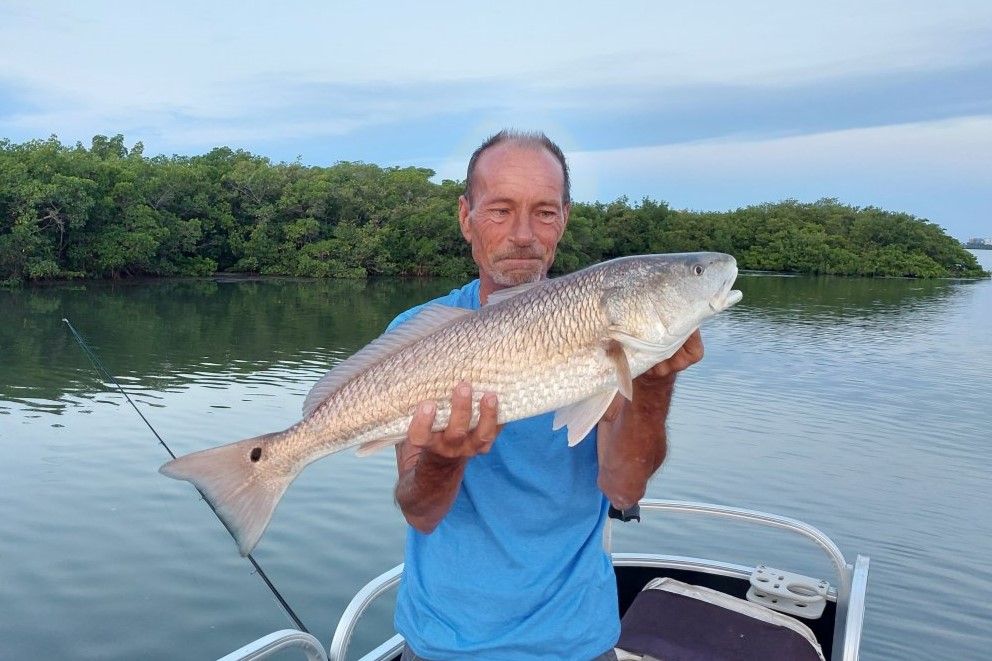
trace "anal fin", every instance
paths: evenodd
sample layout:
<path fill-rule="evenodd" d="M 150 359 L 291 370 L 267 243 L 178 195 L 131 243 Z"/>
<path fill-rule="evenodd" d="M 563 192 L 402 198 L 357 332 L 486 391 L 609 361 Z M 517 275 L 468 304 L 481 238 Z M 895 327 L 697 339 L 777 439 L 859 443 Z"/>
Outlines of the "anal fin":
<path fill-rule="evenodd" d="M 356 450 L 356 456 L 363 457 L 373 454 L 387 447 L 397 445 L 405 440 L 406 436 L 395 436 L 369 441 L 358 446 Z"/>

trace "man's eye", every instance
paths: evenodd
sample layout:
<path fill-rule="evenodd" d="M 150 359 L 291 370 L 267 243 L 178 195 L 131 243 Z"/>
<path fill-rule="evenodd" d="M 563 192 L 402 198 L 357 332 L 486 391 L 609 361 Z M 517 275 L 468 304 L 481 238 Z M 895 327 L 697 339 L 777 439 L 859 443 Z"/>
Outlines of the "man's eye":
<path fill-rule="evenodd" d="M 542 210 L 537 212 L 537 216 L 541 221 L 546 222 L 554 222 L 557 218 L 557 213 L 553 211 L 546 210 Z"/>

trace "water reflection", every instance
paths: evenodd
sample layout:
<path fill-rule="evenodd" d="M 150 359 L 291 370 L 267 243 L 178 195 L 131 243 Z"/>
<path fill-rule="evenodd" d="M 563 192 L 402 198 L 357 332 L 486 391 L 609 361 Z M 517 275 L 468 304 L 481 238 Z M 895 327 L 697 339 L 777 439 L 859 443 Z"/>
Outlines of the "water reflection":
<path fill-rule="evenodd" d="M 871 319 L 881 316 L 897 316 L 916 313 L 921 310 L 939 312 L 942 304 L 960 295 L 962 290 L 981 283 L 977 281 L 848 278 L 829 276 L 787 276 L 744 273 L 739 278 L 736 286 L 744 293 L 744 303 L 749 307 L 749 316 L 756 316 L 764 320 L 804 324 L 813 324 L 826 322 L 843 323 L 847 321 Z"/>
<path fill-rule="evenodd" d="M 67 397 L 112 388 L 103 383 L 61 319 L 68 318 L 123 385 L 137 389 L 166 390 L 194 381 L 203 382 L 216 373 L 218 385 L 226 382 L 232 373 L 245 376 L 281 367 L 314 369 L 321 373 L 378 335 L 388 322 L 413 301 L 426 300 L 450 289 L 455 283 L 438 280 L 319 281 L 222 277 L 215 279 L 38 287 L 0 292 L 0 347 L 3 363 L 0 399 L 55 412 L 69 403 Z"/>
<path fill-rule="evenodd" d="M 51 413 L 79 404 L 72 397 L 114 389 L 102 381 L 61 320 L 68 317 L 129 392 L 166 391 L 194 383 L 223 387 L 233 377 L 310 382 L 375 337 L 398 312 L 451 289 L 460 283 L 444 280 L 408 280 L 330 281 L 222 276 L 218 278 L 37 287 L 0 292 L 0 350 L 4 366 L 0 400 Z M 735 337 L 812 331 L 830 324 L 829 337 L 838 337 L 837 324 L 847 324 L 862 331 L 897 332 L 900 319 L 911 317 L 916 325 L 939 321 L 948 305 L 967 291 L 973 282 L 771 276 L 743 273 L 737 284 L 744 293 L 744 302 L 714 320 Z"/>

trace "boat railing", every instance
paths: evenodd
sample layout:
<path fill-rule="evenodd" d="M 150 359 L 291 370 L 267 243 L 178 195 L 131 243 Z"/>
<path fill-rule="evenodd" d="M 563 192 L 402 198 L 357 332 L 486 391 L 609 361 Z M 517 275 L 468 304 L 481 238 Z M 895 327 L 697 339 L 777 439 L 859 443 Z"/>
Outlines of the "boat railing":
<path fill-rule="evenodd" d="M 650 499 L 644 499 L 638 504 L 641 510 L 695 514 L 742 521 L 793 532 L 810 540 L 825 552 L 836 570 L 837 578 L 836 588 L 831 589 L 831 595 L 836 601 L 838 608 L 834 626 L 833 649 L 840 652 L 832 655 L 832 661 L 857 661 L 862 633 L 869 566 L 869 559 L 859 554 L 852 565 L 832 540 L 820 530 L 796 519 L 754 510 L 696 502 Z M 695 559 L 666 557 L 666 565 L 684 564 L 699 569 L 707 568 L 714 573 L 739 574 L 746 572 L 745 568 L 722 563 L 712 563 Z M 645 554 L 614 554 L 614 564 L 636 564 L 647 558 Z M 608 520 L 603 544 L 609 553 L 612 546 L 612 522 Z"/>
<path fill-rule="evenodd" d="M 828 536 L 816 528 L 796 519 L 754 510 L 704 503 L 654 499 L 643 499 L 639 504 L 641 510 L 654 510 L 658 511 L 706 515 L 715 517 L 739 520 L 775 528 L 784 529 L 801 535 L 812 541 L 824 551 L 834 565 L 840 578 L 844 578 L 851 569 L 841 551 Z M 606 537 L 604 543 L 607 551 L 611 552 L 611 520 L 608 519 Z"/>
<path fill-rule="evenodd" d="M 402 575 L 404 566 L 402 563 L 381 574 L 363 587 L 352 599 L 342 614 L 333 636 L 328 653 L 329 661 L 344 661 L 350 641 L 360 618 L 365 611 L 378 597 L 398 584 Z M 397 634 L 369 655 L 373 658 L 379 658 L 381 649 L 386 646 L 402 647 L 403 638 Z"/>
<path fill-rule="evenodd" d="M 851 579 L 845 599 L 837 601 L 839 605 L 837 617 L 838 626 L 835 627 L 834 648 L 843 650 L 843 656 L 841 661 L 858 661 L 866 603 L 867 587 L 869 571 L 869 557 L 858 554 L 851 572 Z"/>
<path fill-rule="evenodd" d="M 284 629 L 264 636 L 223 657 L 218 661 L 261 661 L 288 649 L 298 649 L 304 654 L 307 661 L 327 661 L 327 656 L 320 641 L 311 634 L 292 629 Z"/>
<path fill-rule="evenodd" d="M 848 563 L 839 548 L 821 531 L 799 520 L 758 511 L 696 502 L 645 499 L 639 503 L 642 510 L 696 514 L 739 520 L 794 532 L 810 540 L 823 550 L 837 570 L 838 582 L 829 596 L 837 602 L 837 609 L 833 649 L 832 661 L 857 661 L 863 622 L 869 562 L 867 557 L 859 555 L 853 565 Z M 306 653 L 308 661 L 344 661 L 354 632 L 361 617 L 376 599 L 399 584 L 404 566 L 400 564 L 370 580 L 352 599 L 341 615 L 326 656 L 314 637 L 294 630 L 275 632 L 225 657 L 221 661 L 256 661 L 287 647 L 299 647 Z M 651 554 L 612 553 L 615 565 L 626 565 L 653 558 L 675 566 L 679 564 L 720 574 L 737 575 L 750 571 L 746 567 L 695 558 L 681 558 Z M 396 633 L 362 658 L 367 659 L 396 658 L 403 645 L 403 638 Z M 611 524 L 608 523 L 604 542 L 607 552 L 611 551 Z"/>

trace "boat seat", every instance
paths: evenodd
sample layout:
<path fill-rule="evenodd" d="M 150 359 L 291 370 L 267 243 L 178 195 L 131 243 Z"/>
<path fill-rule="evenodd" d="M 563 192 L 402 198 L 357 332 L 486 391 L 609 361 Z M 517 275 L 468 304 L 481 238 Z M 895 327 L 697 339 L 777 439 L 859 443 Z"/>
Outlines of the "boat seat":
<path fill-rule="evenodd" d="M 635 598 L 621 620 L 621 632 L 616 651 L 620 661 L 824 661 L 822 650 L 810 628 L 790 616 L 721 592 L 664 577 L 650 581 Z"/>

